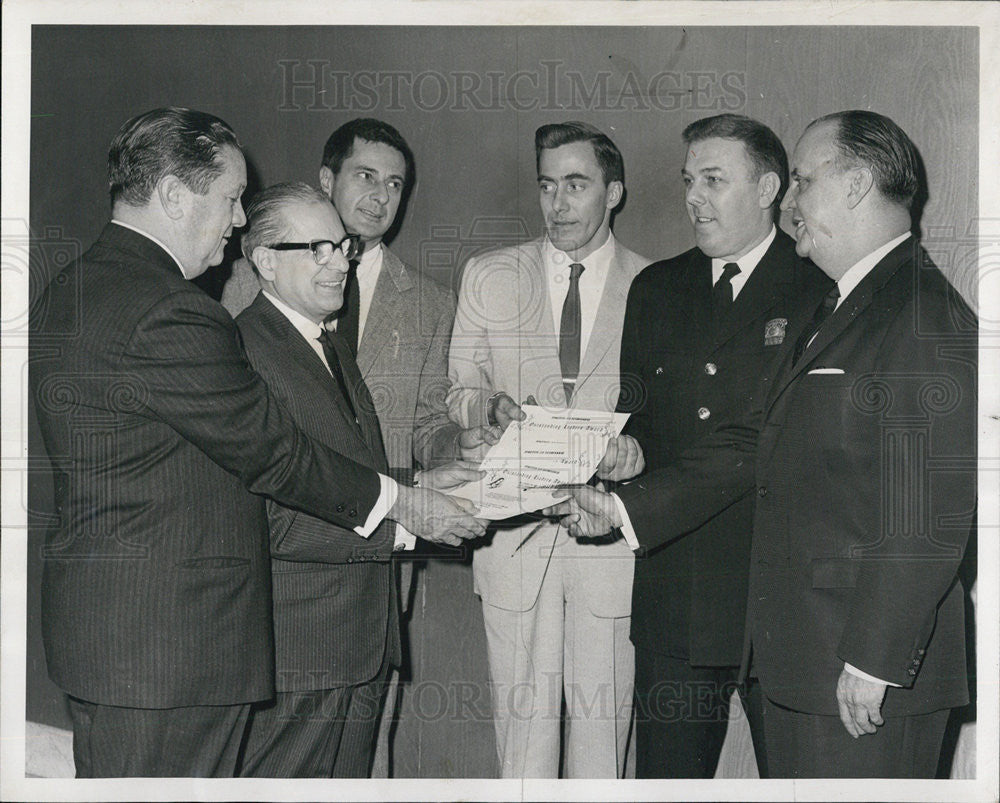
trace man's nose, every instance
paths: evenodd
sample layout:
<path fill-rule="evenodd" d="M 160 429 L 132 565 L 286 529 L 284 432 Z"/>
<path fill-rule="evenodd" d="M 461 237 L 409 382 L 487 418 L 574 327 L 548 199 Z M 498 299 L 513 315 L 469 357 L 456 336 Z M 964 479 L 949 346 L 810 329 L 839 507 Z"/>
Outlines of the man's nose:
<path fill-rule="evenodd" d="M 389 193 L 385 183 L 380 181 L 376 181 L 373 188 L 372 195 L 380 204 L 386 204 L 389 197 Z"/>
<path fill-rule="evenodd" d="M 558 210 L 563 210 L 568 208 L 567 190 L 561 188 L 557 188 L 553 200 L 553 207 Z"/>
<path fill-rule="evenodd" d="M 685 199 L 686 203 L 696 206 L 702 205 L 704 201 L 704 197 L 701 189 L 696 182 L 692 181 L 687 187 L 685 193 Z"/>
<path fill-rule="evenodd" d="M 234 228 L 239 228 L 245 225 L 246 221 L 245 213 L 241 202 L 237 202 L 233 216 L 233 222 L 232 224 Z"/>

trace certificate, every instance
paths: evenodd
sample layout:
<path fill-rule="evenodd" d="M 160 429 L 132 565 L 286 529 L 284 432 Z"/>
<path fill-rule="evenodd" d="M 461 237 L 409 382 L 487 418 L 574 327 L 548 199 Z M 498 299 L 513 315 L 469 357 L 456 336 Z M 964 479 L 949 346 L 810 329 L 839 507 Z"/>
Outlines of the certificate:
<path fill-rule="evenodd" d="M 525 420 L 508 425 L 499 442 L 488 452 L 479 468 L 487 473 L 482 480 L 448 491 L 452 495 L 470 500 L 479 507 L 478 517 L 498 520 L 548 507 L 568 495 L 552 495 L 560 486 L 584 483 L 592 476 L 606 451 L 608 442 L 619 434 L 628 418 L 628 413 L 573 409 L 550 410 L 540 406 L 524 405 Z"/>

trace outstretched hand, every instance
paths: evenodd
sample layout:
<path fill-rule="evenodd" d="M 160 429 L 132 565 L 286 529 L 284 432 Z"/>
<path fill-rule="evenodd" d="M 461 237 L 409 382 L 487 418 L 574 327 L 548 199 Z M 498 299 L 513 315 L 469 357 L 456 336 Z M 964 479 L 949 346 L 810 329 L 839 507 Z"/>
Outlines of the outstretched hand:
<path fill-rule="evenodd" d="M 486 530 L 485 523 L 476 518 L 477 507 L 467 500 L 449 496 L 429 488 L 411 487 L 400 485 L 397 498 L 387 517 L 396 521 L 409 532 L 428 541 L 456 546 L 465 540 L 483 535 Z"/>
<path fill-rule="evenodd" d="M 571 498 L 543 510 L 544 515 L 559 517 L 571 536 L 575 538 L 593 538 L 606 535 L 622 525 L 619 512 L 612 496 L 604 491 L 603 484 L 597 487 L 587 486 L 578 486 L 568 489 Z"/>
<path fill-rule="evenodd" d="M 433 469 L 418 472 L 419 482 L 421 487 L 438 491 L 445 492 L 470 482 L 474 482 L 483 478 L 487 472 L 478 469 L 476 464 L 463 460 L 458 460 Z"/>
<path fill-rule="evenodd" d="M 620 435 L 615 438 L 610 439 L 604 456 L 598 466 L 596 473 L 599 479 L 614 481 L 622 481 L 630 479 L 641 473 L 645 469 L 644 457 L 641 447 L 636 439 L 628 435 Z"/>

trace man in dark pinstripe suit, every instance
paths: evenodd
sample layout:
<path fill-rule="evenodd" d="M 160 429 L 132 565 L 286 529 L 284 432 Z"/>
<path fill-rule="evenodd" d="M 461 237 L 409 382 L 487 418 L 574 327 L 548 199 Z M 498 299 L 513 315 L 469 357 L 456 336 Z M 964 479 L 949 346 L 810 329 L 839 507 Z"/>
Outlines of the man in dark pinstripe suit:
<path fill-rule="evenodd" d="M 234 324 L 223 308 L 187 281 L 220 261 L 230 232 L 245 222 L 240 199 L 246 183 L 246 165 L 233 131 L 220 119 L 186 108 L 154 109 L 127 122 L 113 141 L 108 159 L 113 218 L 94 247 L 55 278 L 32 310 L 31 388 L 41 430 L 54 469 L 57 521 L 47 539 L 42 589 L 42 631 L 50 676 L 70 697 L 77 776 L 232 776 L 251 704 L 273 695 L 273 641 L 265 495 L 370 537 L 387 515 L 417 534 L 449 532 L 453 543 L 484 531 L 466 510 L 434 491 L 405 487 L 368 465 L 350 460 L 302 432 L 247 362 Z"/>
<path fill-rule="evenodd" d="M 376 728 L 389 666 L 398 664 L 400 656 L 398 614 L 390 561 L 392 549 L 405 546 L 405 535 L 385 522 L 369 537 L 269 501 L 277 686 L 276 701 L 253 706 L 241 774 L 249 776 L 284 777 L 366 777 L 370 770 Z M 322 322 L 341 307 L 349 262 L 357 251 L 357 235 L 348 236 L 333 206 L 323 193 L 303 183 L 278 184 L 259 193 L 248 209 L 248 225 L 242 241 L 243 252 L 261 279 L 262 291 L 236 319 L 249 359 L 306 434 L 382 473 L 389 471 L 374 405 L 347 342 L 334 331 L 327 331 Z M 439 485 L 443 476 L 455 482 L 478 478 L 478 472 L 459 468 L 444 468 L 420 474 L 421 485 Z"/>

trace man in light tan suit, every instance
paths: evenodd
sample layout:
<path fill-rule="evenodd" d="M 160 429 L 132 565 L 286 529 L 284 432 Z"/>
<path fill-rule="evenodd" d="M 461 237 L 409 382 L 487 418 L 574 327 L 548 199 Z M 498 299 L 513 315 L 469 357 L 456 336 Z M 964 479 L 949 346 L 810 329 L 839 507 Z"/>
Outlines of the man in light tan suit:
<path fill-rule="evenodd" d="M 540 239 L 471 258 L 465 267 L 449 356 L 449 416 L 463 427 L 505 425 L 524 416 L 515 400 L 531 400 L 548 407 L 614 411 L 619 395 L 619 356 L 624 309 L 631 280 L 649 262 L 617 242 L 611 232 L 611 215 L 623 196 L 623 157 L 609 137 L 584 122 L 541 126 L 535 136 L 540 202 L 548 234 Z M 608 539 L 578 544 L 559 525 L 538 518 L 501 523 L 474 556 L 474 580 L 482 601 L 487 636 L 498 750 L 502 777 L 559 777 L 562 751 L 562 777 L 623 777 L 632 705 L 634 658 L 629 636 L 633 557 L 625 542 Z M 568 720 L 564 730 L 561 709 L 564 698 Z"/>

